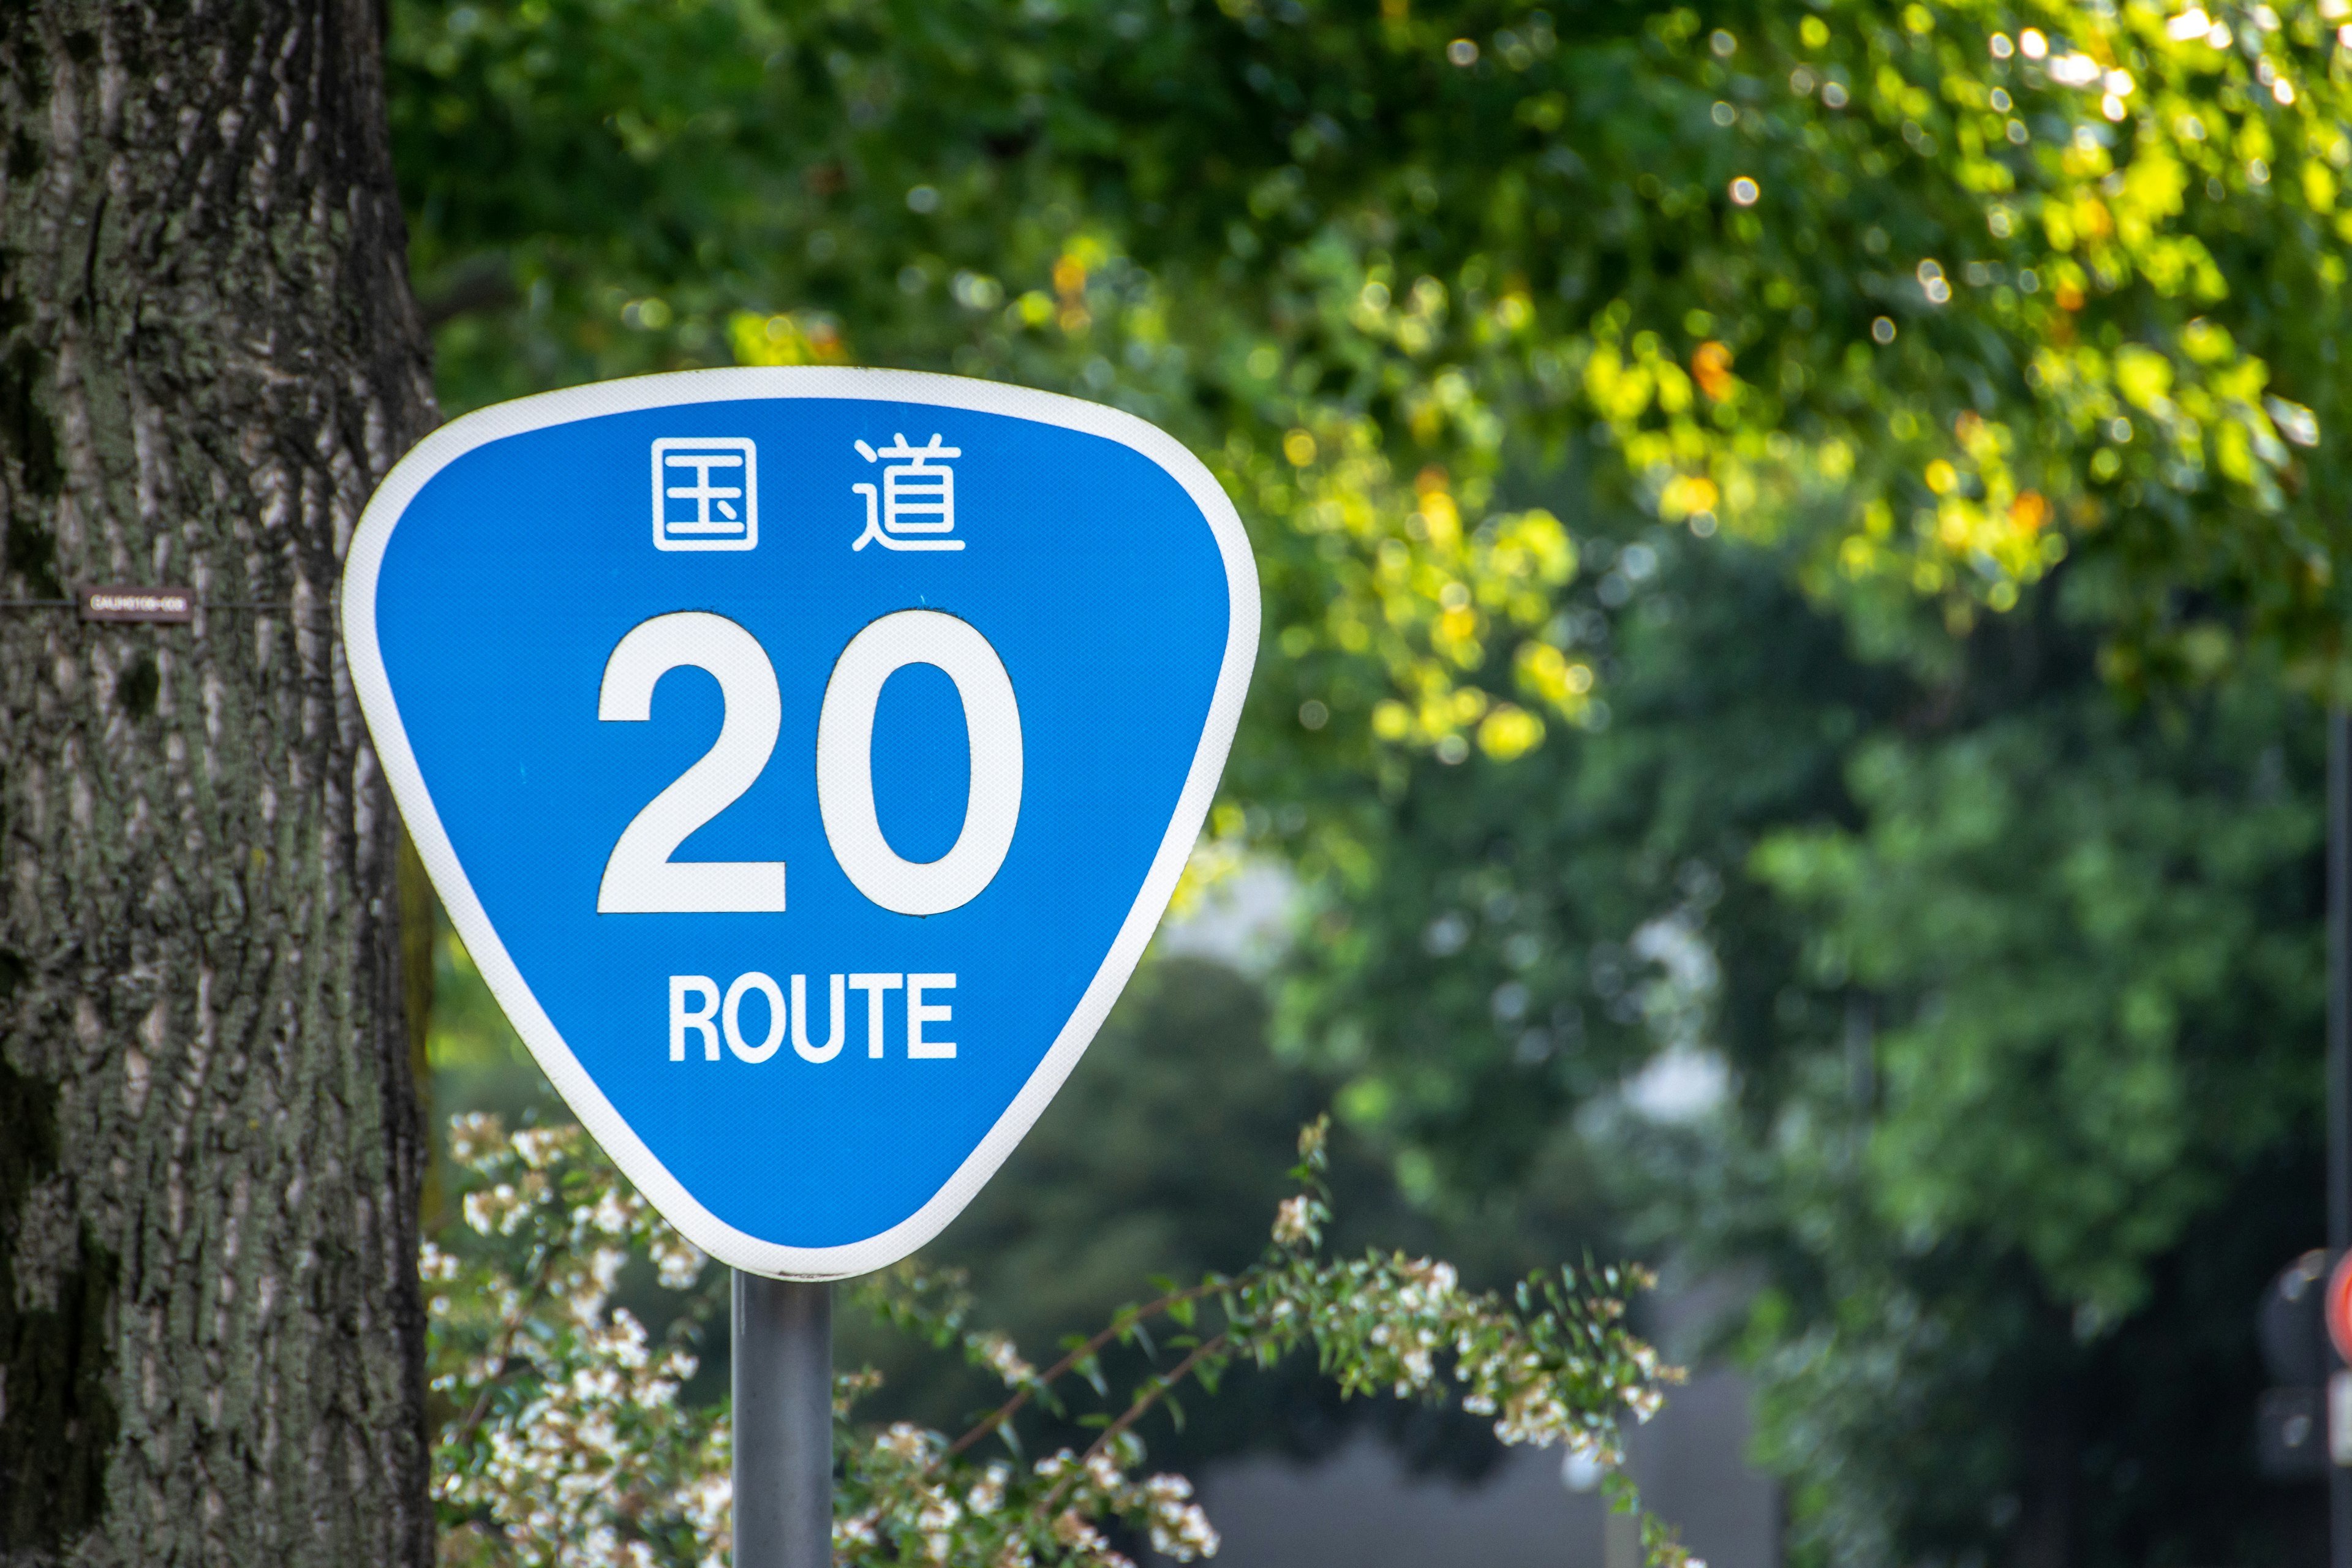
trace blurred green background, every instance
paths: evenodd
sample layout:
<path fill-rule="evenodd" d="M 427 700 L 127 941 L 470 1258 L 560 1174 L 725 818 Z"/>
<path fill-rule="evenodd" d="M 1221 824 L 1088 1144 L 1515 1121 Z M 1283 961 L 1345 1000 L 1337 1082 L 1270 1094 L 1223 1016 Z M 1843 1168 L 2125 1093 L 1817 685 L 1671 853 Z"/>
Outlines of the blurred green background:
<path fill-rule="evenodd" d="M 2322 707 L 2343 690 L 2342 171 L 2352 164 L 2340 0 L 2195 14 L 2130 4 L 1450 5 L 1239 0 L 397 1 L 391 9 L 394 136 L 446 410 L 611 374 L 724 363 L 885 363 L 1008 379 L 1116 403 L 1164 425 L 1209 461 L 1249 523 L 1266 586 L 1265 658 L 1197 874 L 1279 867 L 1285 941 L 1249 963 L 1154 959 L 1024 1149 L 937 1247 L 1034 1356 L 1166 1276 L 1239 1264 L 1260 1247 L 1297 1123 L 1328 1104 L 1339 1117 L 1341 1240 L 1444 1250 L 1482 1283 L 1539 1262 L 1636 1254 L 1755 1287 L 1713 1342 L 1754 1380 L 1760 1460 L 1784 1481 L 1793 1563 L 2185 1564 L 2311 1560 L 2319 1494 L 2256 1473 L 2252 1305 L 2272 1273 L 2321 1238 Z M 1381 1423 L 1423 1462 L 1474 1475 L 1493 1458 L 1475 1422 L 1341 1410 L 1286 1368 L 1152 1431 L 1156 1456 L 1181 1464 L 1258 1446 L 1326 1453 L 1353 1419 Z M 452 939 L 441 936 L 430 1046 L 436 1108 L 558 1114 Z M 986 1391 L 858 1331 L 843 1351 L 890 1372 L 885 1405 L 951 1427 Z"/>

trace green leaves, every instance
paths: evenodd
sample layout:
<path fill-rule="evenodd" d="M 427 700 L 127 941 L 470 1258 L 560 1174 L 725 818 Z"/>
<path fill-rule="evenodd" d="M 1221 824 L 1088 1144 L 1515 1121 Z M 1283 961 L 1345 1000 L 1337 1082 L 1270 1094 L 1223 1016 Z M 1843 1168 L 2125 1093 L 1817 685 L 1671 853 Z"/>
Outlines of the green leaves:
<path fill-rule="evenodd" d="M 999 377 L 1116 403 L 1171 427 L 1213 468 L 1251 526 L 1266 594 L 1265 651 L 1208 855 L 1282 852 L 1307 882 L 1311 936 L 1285 990 L 1286 1048 L 1341 1076 L 1340 1111 L 1385 1143 L 1414 1203 L 1458 1217 L 1505 1192 L 1545 1224 L 1590 1226 L 1627 1170 L 1656 1168 L 1729 1252 L 1769 1258 L 1788 1316 L 1763 1339 L 1775 1430 L 1804 1516 L 1855 1553 L 1963 1552 L 1997 1538 L 2008 1429 L 1937 1446 L 2003 1363 L 2158 1310 L 2167 1259 L 2307 1110 L 2314 994 L 2305 714 L 2278 693 L 2339 691 L 2347 485 L 2341 369 L 2352 70 L 2331 0 L 2249 9 L 1854 0 L 1796 8 L 1069 4 L 401 0 L 391 76 L 395 142 L 450 407 L 601 375 L 717 363 L 877 363 Z M 1578 1133 L 1665 1044 L 1719 1063 L 1729 1095 L 1714 1114 L 1595 1154 Z M 1211 1292 L 1181 1296 L 1190 1355 L 1232 1330 Z M 1283 1239 L 1311 1250 L 1327 1217 L 1302 1191 Z M 981 1354 L 950 1311 L 922 1331 Z M 2091 675 L 2147 704 L 2118 716 Z M 1392 1258 L 1358 1283 L 1402 1290 Z"/>
<path fill-rule="evenodd" d="M 2285 791 L 2274 700 L 2240 687 L 2161 727 L 2134 722 L 2095 692 L 2057 710 L 2013 716 L 1936 743 L 1882 738 L 1857 753 L 1849 778 L 1865 826 L 1781 831 L 1760 843 L 1753 864 L 1763 880 L 1813 917 L 1806 958 L 1818 984 L 1853 986 L 1876 1000 L 1881 1109 L 1869 1137 L 1870 1199 L 1889 1228 L 1924 1247 L 1958 1232 L 2023 1250 L 2059 1296 L 2116 1318 L 2144 1299 L 2146 1260 L 2174 1244 L 2189 1216 L 2211 1202 L 2219 1175 L 2282 1137 L 2305 1109 L 2311 1089 L 2294 1075 L 2254 1068 L 2250 1041 L 2316 1016 L 2321 959 L 2308 910 L 2264 905 L 2263 888 L 2317 853 L 2322 827 L 2313 802 Z"/>
<path fill-rule="evenodd" d="M 848 358 L 1018 379 L 1120 403 L 1178 429 L 1241 498 L 1262 550 L 1276 661 L 1247 748 L 1280 774 L 1362 765 L 1398 746 L 1513 757 L 1590 709 L 1548 610 L 1574 567 L 1564 535 L 1522 549 L 1497 484 L 1603 441 L 1591 481 L 1677 527 L 1799 541 L 1806 582 L 1830 601 L 1926 593 L 1964 626 L 2087 548 L 2111 575 L 2115 675 L 2160 678 L 2188 655 L 2169 591 L 2192 583 L 2247 634 L 2324 673 L 2335 642 L 2333 377 L 2347 73 L 2318 0 L 2189 37 L 2155 6 L 2063 5 L 2029 16 L 1871 0 L 1818 16 L 1419 11 L 1402 16 L 1120 4 L 1015 12 L 979 1 L 805 8 L 714 0 L 650 10 L 597 0 L 405 1 L 394 33 L 394 130 L 452 405 L 599 375 L 697 363 Z"/>
<path fill-rule="evenodd" d="M 2020 1500 L 2065 1485 L 2114 1500 L 2078 1525 L 2085 1561 L 2168 1531 L 2222 1559 L 2268 1539 L 2264 1506 L 2199 1490 L 2185 1479 L 2240 1467 L 2243 1410 L 2259 1386 L 2244 1302 L 2315 1233 L 2322 963 L 2318 868 L 2321 714 L 2255 670 L 2132 708 L 2117 703 L 2063 596 L 2097 592 L 2081 564 L 1961 641 L 1911 629 L 1909 649 L 1944 645 L 1940 664 L 1864 658 L 1843 626 L 1791 598 L 1776 557 L 1722 541 L 1666 550 L 1658 561 L 1585 643 L 1609 669 L 1610 727 L 1500 768 L 1416 769 L 1355 897 L 1318 912 L 1287 997 L 1292 1049 L 1347 1075 L 1341 1114 L 1426 1178 L 1429 1207 L 1469 1232 L 1609 1235 L 1767 1280 L 1740 1349 L 1759 1386 L 1761 1442 L 1790 1488 L 1795 1540 L 1829 1561 L 1919 1560 L 2009 1549 Z M 1716 1094 L 1658 1098 L 1660 1079 L 1712 1065 Z M 2036 1446 L 2062 1414 L 2080 1438 Z"/>

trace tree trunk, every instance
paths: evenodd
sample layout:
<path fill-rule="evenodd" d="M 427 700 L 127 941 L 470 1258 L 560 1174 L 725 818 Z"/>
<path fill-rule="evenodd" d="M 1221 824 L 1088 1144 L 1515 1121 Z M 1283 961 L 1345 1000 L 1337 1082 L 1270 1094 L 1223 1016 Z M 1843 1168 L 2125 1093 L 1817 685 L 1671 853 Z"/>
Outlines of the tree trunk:
<path fill-rule="evenodd" d="M 384 132 L 379 9 L 368 0 L 0 0 L 0 598 L 57 599 L 80 583 L 189 584 L 206 605 L 191 626 L 84 625 L 60 607 L 0 608 L 0 1563 L 425 1565 L 432 1559 L 414 1219 L 422 1155 L 403 1015 L 394 825 L 336 641 L 333 600 L 341 553 L 371 486 L 435 417 Z"/>

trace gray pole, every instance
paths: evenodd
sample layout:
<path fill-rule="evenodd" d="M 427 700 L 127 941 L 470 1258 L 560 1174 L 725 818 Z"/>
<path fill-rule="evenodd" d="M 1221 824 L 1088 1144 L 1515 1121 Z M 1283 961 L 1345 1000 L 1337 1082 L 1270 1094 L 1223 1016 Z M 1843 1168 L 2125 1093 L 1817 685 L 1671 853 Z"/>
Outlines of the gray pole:
<path fill-rule="evenodd" d="M 2327 928 L 2328 970 L 2326 1124 L 2327 1133 L 2327 1238 L 2331 1256 L 2340 1258 L 2352 1244 L 2352 719 L 2343 709 L 2331 709 L 2328 716 L 2327 843 Z M 2328 1468 L 2331 1568 L 2352 1568 L 2352 1468 L 2333 1461 Z M 2332 1462 L 2344 1436 L 2333 1431 L 2337 1404 L 2332 1388 L 2322 1392 Z"/>
<path fill-rule="evenodd" d="M 738 1271 L 733 1279 L 733 1568 L 830 1568 L 832 1562 L 832 1287 L 828 1284 L 778 1280 Z"/>

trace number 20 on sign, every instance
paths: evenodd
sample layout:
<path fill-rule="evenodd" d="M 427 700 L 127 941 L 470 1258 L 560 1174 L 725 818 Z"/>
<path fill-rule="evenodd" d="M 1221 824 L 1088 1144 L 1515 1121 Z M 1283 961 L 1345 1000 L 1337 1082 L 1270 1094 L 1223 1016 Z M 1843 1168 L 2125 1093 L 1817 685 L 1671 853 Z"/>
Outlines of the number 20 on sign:
<path fill-rule="evenodd" d="M 1237 722 L 1258 636 L 1257 579 L 1237 517 L 1210 475 L 1172 438 L 1124 413 L 1053 395 L 944 376 L 805 368 L 698 372 L 606 384 L 487 408 L 439 430 L 394 468 L 366 511 L 350 551 L 341 608 L 353 677 L 383 768 L 446 909 L 491 990 L 559 1091 L 639 1189 L 688 1237 L 730 1266 L 782 1279 L 835 1279 L 885 1266 L 935 1236 L 994 1171 L 1070 1072 L 1142 953 L 1200 829 Z"/>

